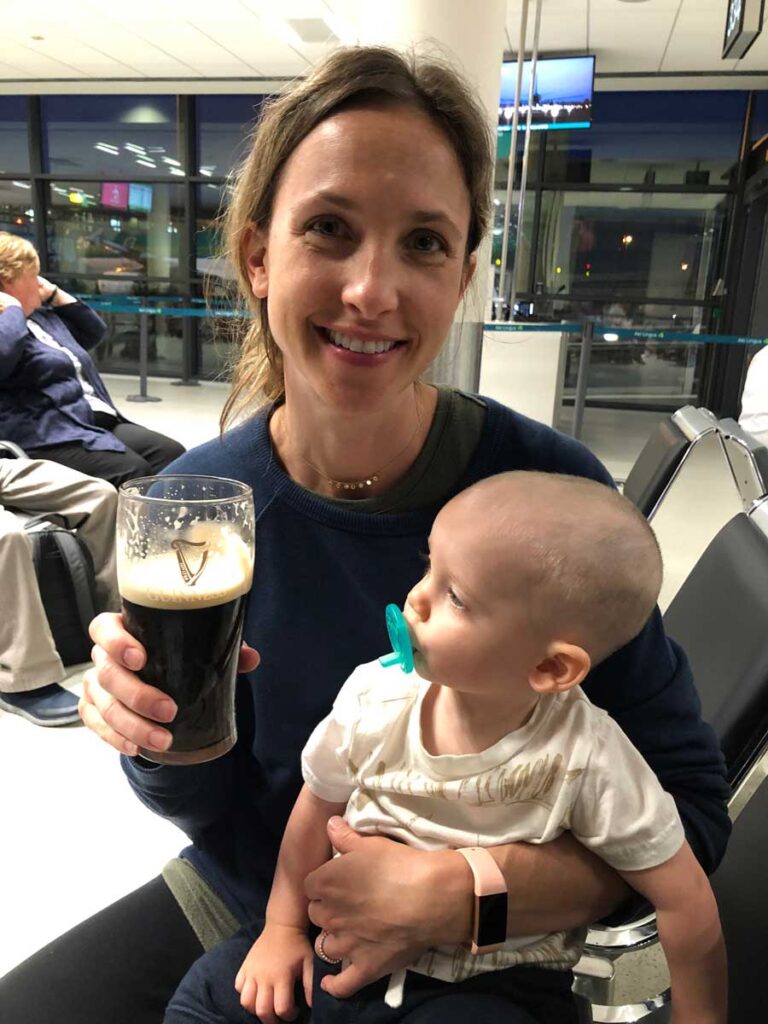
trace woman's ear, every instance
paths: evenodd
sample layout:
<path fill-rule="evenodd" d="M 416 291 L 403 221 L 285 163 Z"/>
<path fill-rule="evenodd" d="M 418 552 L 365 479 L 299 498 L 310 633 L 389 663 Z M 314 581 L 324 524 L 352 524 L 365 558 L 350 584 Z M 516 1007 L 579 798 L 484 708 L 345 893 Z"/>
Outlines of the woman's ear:
<path fill-rule="evenodd" d="M 477 266 L 477 253 L 473 251 L 468 258 L 463 271 L 460 293 L 460 299 L 462 299 L 474 276 Z"/>
<path fill-rule="evenodd" d="M 581 683 L 591 669 L 591 660 L 589 654 L 578 645 L 557 641 L 551 644 L 546 656 L 533 670 L 529 676 L 529 683 L 534 690 L 540 693 L 553 693 L 564 692 Z"/>
<path fill-rule="evenodd" d="M 267 256 L 266 233 L 252 224 L 246 230 L 243 237 L 243 250 L 246 256 L 246 265 L 253 295 L 258 298 L 265 299 L 268 294 L 268 271 Z"/>

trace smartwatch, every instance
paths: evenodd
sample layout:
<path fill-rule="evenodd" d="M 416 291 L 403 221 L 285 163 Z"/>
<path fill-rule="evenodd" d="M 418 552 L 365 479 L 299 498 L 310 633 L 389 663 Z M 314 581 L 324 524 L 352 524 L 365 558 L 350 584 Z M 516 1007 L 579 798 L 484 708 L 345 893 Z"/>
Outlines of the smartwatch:
<path fill-rule="evenodd" d="M 507 926 L 508 894 L 506 881 L 502 872 L 495 860 L 487 849 L 476 847 L 468 847 L 457 850 L 466 860 L 472 872 L 474 880 L 474 903 L 472 936 L 470 948 L 473 955 L 488 953 L 500 949 L 506 941 Z"/>

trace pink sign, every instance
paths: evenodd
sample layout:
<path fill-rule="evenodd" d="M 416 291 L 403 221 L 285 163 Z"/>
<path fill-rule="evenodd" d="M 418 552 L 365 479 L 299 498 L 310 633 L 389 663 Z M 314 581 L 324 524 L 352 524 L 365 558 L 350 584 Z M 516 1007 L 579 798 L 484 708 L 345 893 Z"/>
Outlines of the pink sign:
<path fill-rule="evenodd" d="M 101 204 L 105 206 L 124 210 L 128 208 L 128 203 L 129 187 L 128 183 L 112 183 L 104 182 L 101 188 Z"/>

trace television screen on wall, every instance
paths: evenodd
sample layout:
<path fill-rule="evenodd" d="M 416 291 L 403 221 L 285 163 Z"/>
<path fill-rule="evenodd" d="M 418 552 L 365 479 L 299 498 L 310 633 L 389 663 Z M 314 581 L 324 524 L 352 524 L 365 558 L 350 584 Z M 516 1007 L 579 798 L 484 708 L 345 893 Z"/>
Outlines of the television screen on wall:
<path fill-rule="evenodd" d="M 148 185 L 131 183 L 129 186 L 128 201 L 128 207 L 131 211 L 140 212 L 150 212 L 152 208 L 152 186 Z"/>
<path fill-rule="evenodd" d="M 531 130 L 591 128 L 595 56 L 558 58 L 541 58 L 536 63 L 531 120 Z M 499 130 L 511 130 L 513 116 L 517 67 L 517 61 L 505 61 L 502 66 L 502 74 L 499 113 Z M 530 86 L 531 61 L 524 61 L 523 68 L 518 130 L 525 130 Z"/>

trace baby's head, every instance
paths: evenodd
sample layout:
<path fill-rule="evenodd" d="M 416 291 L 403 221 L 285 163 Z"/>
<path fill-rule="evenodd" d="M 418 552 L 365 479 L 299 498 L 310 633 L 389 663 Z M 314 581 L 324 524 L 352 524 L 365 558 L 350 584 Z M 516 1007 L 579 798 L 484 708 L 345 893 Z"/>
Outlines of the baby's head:
<path fill-rule="evenodd" d="M 647 522 L 633 504 L 609 487 L 584 478 L 534 472 L 509 472 L 485 479 L 455 497 L 439 513 L 430 536 L 430 570 L 409 595 L 405 611 L 415 645 L 417 670 L 432 681 L 471 687 L 473 675 L 479 683 L 496 673 L 525 677 L 536 690 L 566 689 L 580 681 L 588 670 L 638 635 L 653 611 L 661 587 L 662 569 L 659 547 Z"/>

